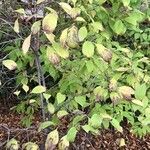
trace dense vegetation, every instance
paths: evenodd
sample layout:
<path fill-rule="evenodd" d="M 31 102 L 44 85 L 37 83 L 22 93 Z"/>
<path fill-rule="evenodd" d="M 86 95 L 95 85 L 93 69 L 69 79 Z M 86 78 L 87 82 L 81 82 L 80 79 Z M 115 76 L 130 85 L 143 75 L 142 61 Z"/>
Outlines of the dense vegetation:
<path fill-rule="evenodd" d="M 0 78 L 0 94 L 7 99 L 7 95 L 13 90 L 13 93 L 20 102 L 12 109 L 25 116 L 22 120 L 22 124 L 29 127 L 32 123 L 33 114 L 41 110 L 43 121 L 39 127 L 39 131 L 48 128 L 52 130 L 47 136 L 46 145 L 47 150 L 51 147 L 55 148 L 59 142 L 59 149 L 64 149 L 69 146 L 69 142 L 74 142 L 77 133 L 82 129 L 87 133 L 98 134 L 101 129 L 113 127 L 120 132 L 123 132 L 122 124 L 128 124 L 131 128 L 131 132 L 139 136 L 150 133 L 150 45 L 150 17 L 149 0 L 71 0 L 53 1 L 41 0 L 33 1 L 33 3 L 25 1 L 21 2 L 11 1 L 8 0 L 0 6 L 1 11 L 0 22 L 0 65 L 1 71 Z M 67 115 L 71 121 L 66 135 L 60 137 L 56 127 L 61 123 L 60 119 Z M 7 146 L 9 147 L 15 142 L 14 138 Z M 34 143 L 27 143 L 24 147 L 30 147 Z"/>

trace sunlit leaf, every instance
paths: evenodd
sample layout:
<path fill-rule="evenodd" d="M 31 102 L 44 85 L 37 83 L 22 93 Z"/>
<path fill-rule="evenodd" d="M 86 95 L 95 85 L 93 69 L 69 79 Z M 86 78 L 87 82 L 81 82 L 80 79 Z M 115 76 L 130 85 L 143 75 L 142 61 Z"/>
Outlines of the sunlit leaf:
<path fill-rule="evenodd" d="M 68 142 L 67 136 L 63 136 L 60 140 L 60 141 L 58 145 L 58 150 L 64 150 L 68 149 L 69 145 L 69 140 Z"/>
<path fill-rule="evenodd" d="M 29 86 L 28 86 L 25 84 L 24 83 L 22 87 L 23 89 L 26 93 L 29 91 Z"/>
<path fill-rule="evenodd" d="M 123 131 L 122 127 L 121 127 L 119 122 L 117 122 L 119 121 L 113 118 L 111 122 L 111 123 L 118 131 L 122 133 Z"/>
<path fill-rule="evenodd" d="M 87 32 L 88 34 L 86 27 L 85 26 L 80 28 L 78 33 L 79 41 L 83 41 L 87 36 Z"/>
<path fill-rule="evenodd" d="M 63 58 L 65 59 L 69 57 L 69 54 L 68 50 L 63 48 L 60 44 L 56 43 L 55 44 L 54 42 L 53 47 L 58 55 Z"/>
<path fill-rule="evenodd" d="M 94 46 L 92 42 L 88 41 L 84 42 L 84 43 L 82 47 L 82 52 L 85 56 L 90 57 L 92 57 L 94 54 Z"/>
<path fill-rule="evenodd" d="M 13 70 L 17 68 L 17 66 L 16 62 L 15 62 L 12 60 L 8 60 L 10 59 L 2 61 L 2 64 L 10 70 Z"/>
<path fill-rule="evenodd" d="M 31 42 L 31 33 L 24 41 L 22 47 L 23 53 L 24 55 L 27 54 L 27 53 L 29 50 Z"/>
<path fill-rule="evenodd" d="M 48 112 L 49 110 L 50 114 L 54 114 L 55 110 L 55 108 L 53 104 L 49 103 L 48 102 L 47 108 L 48 106 Z"/>
<path fill-rule="evenodd" d="M 59 104 L 65 101 L 66 97 L 66 95 L 59 93 L 58 92 L 56 97 L 57 101 L 58 105 Z"/>
<path fill-rule="evenodd" d="M 17 33 L 19 33 L 19 24 L 18 19 L 16 19 L 14 25 L 14 31 Z"/>
<path fill-rule="evenodd" d="M 45 150 L 50 150 L 53 149 L 51 150 L 55 149 L 56 145 L 58 144 L 59 138 L 59 134 L 56 128 L 55 130 L 51 131 L 47 136 L 47 138 L 45 144 Z"/>
<path fill-rule="evenodd" d="M 37 94 L 42 93 L 46 91 L 46 88 L 43 86 L 39 85 L 35 87 L 31 92 L 32 93 Z"/>
<path fill-rule="evenodd" d="M 55 29 L 57 25 L 57 23 L 58 15 L 54 13 L 49 13 L 49 14 L 45 16 L 42 22 L 42 26 L 44 31 L 48 34 L 53 32 Z"/>
<path fill-rule="evenodd" d="M 31 28 L 32 34 L 36 34 L 40 31 L 41 25 L 41 21 L 37 21 L 34 23 L 33 24 Z"/>
<path fill-rule="evenodd" d="M 38 5 L 39 4 L 45 1 L 46 0 L 37 0 L 36 4 Z"/>
<path fill-rule="evenodd" d="M 64 110 L 61 110 L 57 112 L 57 117 L 61 119 L 63 117 L 69 114 L 68 113 L 68 112 Z"/>

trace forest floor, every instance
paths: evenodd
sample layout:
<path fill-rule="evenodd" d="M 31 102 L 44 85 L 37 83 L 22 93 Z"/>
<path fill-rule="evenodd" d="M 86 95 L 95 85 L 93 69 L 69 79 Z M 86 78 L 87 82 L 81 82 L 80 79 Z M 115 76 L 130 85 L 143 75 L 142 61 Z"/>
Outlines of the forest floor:
<path fill-rule="evenodd" d="M 123 134 L 117 132 L 113 130 L 101 130 L 100 135 L 94 136 L 90 134 L 88 134 L 82 131 L 79 132 L 74 143 L 70 145 L 70 146 L 69 150 L 150 150 L 150 135 L 148 135 L 142 138 L 139 138 L 130 133 L 128 128 L 127 126 L 124 130 Z M 44 142 L 46 138 L 46 134 L 42 132 L 38 132 L 37 130 L 41 120 L 40 114 L 36 114 L 34 117 L 33 123 L 31 127 L 27 128 L 22 127 L 20 121 L 22 117 L 22 116 L 11 111 L 7 108 L 5 108 L 1 103 L 0 105 L 0 150 L 6 150 L 5 146 L 8 140 L 12 138 L 14 138 L 20 141 L 20 145 L 28 141 L 35 142 L 39 145 L 40 145 L 40 150 L 44 150 Z M 67 132 L 68 120 L 64 118 L 63 117 L 61 126 L 59 126 L 59 131 L 60 131 L 62 135 L 66 133 Z M 121 142 L 119 142 L 122 137 L 125 141 L 125 145 L 121 147 L 119 146 Z"/>

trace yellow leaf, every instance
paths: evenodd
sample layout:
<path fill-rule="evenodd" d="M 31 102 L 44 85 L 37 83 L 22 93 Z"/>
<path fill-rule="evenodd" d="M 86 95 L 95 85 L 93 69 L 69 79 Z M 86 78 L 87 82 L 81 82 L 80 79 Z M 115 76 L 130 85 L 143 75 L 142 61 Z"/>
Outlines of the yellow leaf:
<path fill-rule="evenodd" d="M 46 0 L 37 0 L 36 4 L 38 5 L 39 4 L 45 1 Z"/>
<path fill-rule="evenodd" d="M 50 13 L 44 17 L 42 24 L 43 29 L 48 35 L 48 33 L 52 33 L 55 29 L 57 25 L 58 15 L 55 13 Z"/>
<path fill-rule="evenodd" d="M 16 69 L 17 65 L 13 60 L 5 60 L 1 63 L 10 70 L 12 70 Z"/>
<path fill-rule="evenodd" d="M 68 149 L 69 145 L 69 140 L 68 142 L 67 136 L 63 136 L 60 140 L 58 147 L 58 150 L 64 150 Z"/>
<path fill-rule="evenodd" d="M 120 141 L 119 147 L 121 147 L 125 146 L 125 139 L 121 138 Z"/>
<path fill-rule="evenodd" d="M 24 41 L 22 46 L 23 54 L 26 54 L 28 51 L 30 47 L 31 37 L 31 33 Z"/>
<path fill-rule="evenodd" d="M 68 32 L 68 28 L 67 28 L 63 30 L 60 37 L 60 42 L 63 47 L 65 46 L 67 39 Z"/>
<path fill-rule="evenodd" d="M 50 42 L 53 43 L 55 42 L 54 37 L 55 39 L 55 35 L 53 33 L 47 34 L 45 31 L 44 33 L 45 35 Z"/>
<path fill-rule="evenodd" d="M 65 59 L 69 57 L 69 53 L 67 49 L 64 49 L 63 46 L 62 48 L 60 44 L 56 43 L 55 44 L 54 42 L 53 47 L 58 55 L 61 57 Z"/>
<path fill-rule="evenodd" d="M 37 34 L 40 30 L 41 25 L 41 21 L 36 21 L 32 26 L 31 28 L 32 34 Z"/>
<path fill-rule="evenodd" d="M 72 7 L 68 4 L 64 2 L 60 2 L 59 4 L 66 13 L 70 15 L 71 10 L 72 12 Z"/>
<path fill-rule="evenodd" d="M 53 148 L 54 150 L 55 148 L 58 143 L 59 139 L 59 135 L 57 129 L 56 129 L 52 131 L 47 135 L 47 138 L 45 144 L 45 150 L 49 150 Z"/>
<path fill-rule="evenodd" d="M 21 8 L 16 10 L 14 11 L 20 14 L 25 14 L 25 12 L 23 8 Z"/>
<path fill-rule="evenodd" d="M 15 21 L 14 26 L 14 31 L 17 33 L 19 33 L 19 26 L 18 17 Z"/>

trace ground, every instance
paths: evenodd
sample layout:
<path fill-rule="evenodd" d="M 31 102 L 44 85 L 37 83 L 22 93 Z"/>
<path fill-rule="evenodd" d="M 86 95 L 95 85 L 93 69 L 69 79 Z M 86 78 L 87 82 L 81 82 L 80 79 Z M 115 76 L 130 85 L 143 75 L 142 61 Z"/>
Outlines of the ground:
<path fill-rule="evenodd" d="M 135 136 L 129 132 L 129 127 L 124 127 L 124 130 L 123 134 L 117 132 L 113 130 L 101 130 L 100 135 L 94 136 L 90 134 L 85 133 L 84 131 L 80 131 L 78 134 L 74 143 L 70 145 L 69 150 L 120 150 L 150 150 L 150 135 L 144 136 L 146 137 L 140 138 Z M 7 108 L 2 107 L 0 104 L 0 150 L 6 150 L 5 145 L 8 139 L 15 138 L 20 141 L 20 144 L 22 144 L 29 141 L 35 142 L 40 145 L 40 150 L 44 150 L 44 142 L 46 138 L 46 134 L 42 132 L 38 132 L 37 130 L 41 120 L 39 114 L 36 114 L 34 118 L 35 118 L 31 127 L 29 128 L 25 128 L 21 126 L 20 121 L 22 117 L 22 116 L 16 113 L 11 111 Z M 59 128 L 59 131 L 63 133 L 60 134 L 64 134 L 67 130 L 67 119 L 66 121 L 63 117 L 62 124 Z M 122 137 L 125 141 L 125 146 L 121 147 L 119 147 L 119 142 Z"/>

